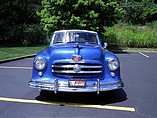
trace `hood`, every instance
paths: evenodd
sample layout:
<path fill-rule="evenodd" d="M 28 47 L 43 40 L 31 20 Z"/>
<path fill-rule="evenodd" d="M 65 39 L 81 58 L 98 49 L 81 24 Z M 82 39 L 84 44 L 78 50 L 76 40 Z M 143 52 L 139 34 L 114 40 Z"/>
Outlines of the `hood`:
<path fill-rule="evenodd" d="M 72 59 L 72 56 L 75 55 L 80 55 L 82 58 L 82 60 L 96 60 L 100 62 L 103 62 L 103 51 L 101 47 L 96 45 L 90 44 L 78 44 L 74 43 L 76 44 L 58 44 L 48 48 L 47 51 L 49 53 L 50 61 L 52 62 L 56 60 L 59 60 Z"/>

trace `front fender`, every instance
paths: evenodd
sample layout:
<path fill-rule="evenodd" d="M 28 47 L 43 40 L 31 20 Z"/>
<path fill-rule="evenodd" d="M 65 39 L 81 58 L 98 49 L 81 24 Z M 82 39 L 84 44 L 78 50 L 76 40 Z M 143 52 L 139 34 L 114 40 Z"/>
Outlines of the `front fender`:
<path fill-rule="evenodd" d="M 49 75 L 45 75 L 45 73 L 51 73 L 51 69 L 52 71 L 51 66 L 49 62 L 50 58 L 50 56 L 49 49 L 48 48 L 41 51 L 34 57 L 33 64 L 32 74 L 32 78 L 36 79 L 40 79 L 41 77 L 37 74 L 40 72 L 42 72 L 43 75 L 47 77 Z M 37 70 L 34 66 L 35 59 L 36 60 L 39 58 L 43 58 L 46 62 L 46 67 L 42 70 Z"/>
<path fill-rule="evenodd" d="M 117 56 L 111 52 L 110 51 L 106 51 L 104 57 L 105 61 L 104 59 L 104 66 L 105 64 L 104 68 L 105 72 L 103 73 L 105 73 L 105 77 L 103 78 L 107 79 L 112 78 L 109 80 L 113 80 L 111 79 L 118 81 L 122 80 L 121 79 L 120 74 L 120 62 Z M 113 71 L 109 70 L 108 65 L 108 60 L 111 60 L 109 59 L 113 59 L 118 61 L 119 62 L 119 66 L 117 70 Z M 115 73 L 115 76 L 114 77 L 110 75 L 112 74 L 110 73 Z"/>

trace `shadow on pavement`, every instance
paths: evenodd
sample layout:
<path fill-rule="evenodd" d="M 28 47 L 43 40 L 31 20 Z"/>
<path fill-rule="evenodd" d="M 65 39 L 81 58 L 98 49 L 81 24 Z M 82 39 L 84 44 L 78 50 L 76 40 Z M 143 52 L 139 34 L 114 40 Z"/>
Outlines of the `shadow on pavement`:
<path fill-rule="evenodd" d="M 127 100 L 127 95 L 123 89 L 119 89 L 119 90 L 103 92 L 99 92 L 101 93 L 98 95 L 95 93 L 73 93 L 59 92 L 56 94 L 52 93 L 54 92 L 46 91 L 41 91 L 40 95 L 36 97 L 36 100 L 43 101 L 51 102 L 55 102 L 56 104 L 56 102 L 67 103 L 86 104 L 93 105 L 104 105 L 114 103 L 121 102 Z"/>
<path fill-rule="evenodd" d="M 112 52 L 115 54 L 132 54 L 130 52 L 121 50 L 114 50 L 112 51 L 111 49 L 111 53 Z"/>

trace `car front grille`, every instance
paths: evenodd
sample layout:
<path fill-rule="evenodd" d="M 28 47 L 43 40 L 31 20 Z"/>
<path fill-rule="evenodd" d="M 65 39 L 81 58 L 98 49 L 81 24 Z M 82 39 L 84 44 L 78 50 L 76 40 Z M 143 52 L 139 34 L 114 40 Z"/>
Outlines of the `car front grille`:
<path fill-rule="evenodd" d="M 84 63 L 58 63 L 53 65 L 52 66 L 52 71 L 54 74 L 55 75 L 62 75 L 77 76 L 90 76 L 94 75 L 94 76 L 98 75 L 97 76 L 101 74 L 102 72 L 102 65 L 100 64 Z"/>

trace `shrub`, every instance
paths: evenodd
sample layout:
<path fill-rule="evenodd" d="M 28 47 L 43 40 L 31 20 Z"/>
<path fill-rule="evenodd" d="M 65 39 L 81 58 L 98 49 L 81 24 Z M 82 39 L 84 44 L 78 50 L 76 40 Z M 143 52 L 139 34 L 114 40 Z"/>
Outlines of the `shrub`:
<path fill-rule="evenodd" d="M 29 26 L 26 25 L 24 29 L 23 38 L 21 37 L 23 40 L 22 44 L 25 46 L 30 46 L 43 45 L 48 43 L 48 41 L 46 37 L 46 32 L 44 32 L 41 25 L 35 25 L 37 24 L 33 25 L 27 25 Z"/>
<path fill-rule="evenodd" d="M 157 48 L 157 32 L 156 34 L 157 28 L 157 22 L 155 22 L 153 23 L 148 24 L 145 26 L 137 26 L 139 25 L 134 26 L 126 24 L 118 24 L 112 27 L 108 27 L 107 26 L 105 35 L 106 37 L 106 41 L 114 47 L 115 42 L 116 43 L 116 47 L 126 47 L 143 48 Z"/>

